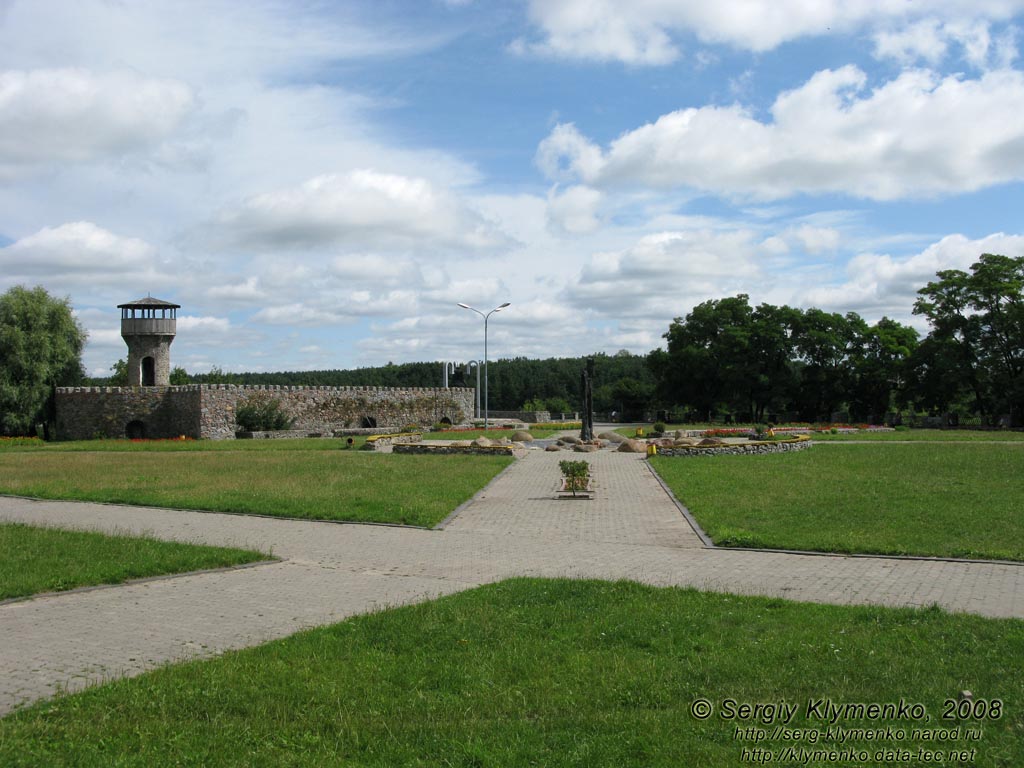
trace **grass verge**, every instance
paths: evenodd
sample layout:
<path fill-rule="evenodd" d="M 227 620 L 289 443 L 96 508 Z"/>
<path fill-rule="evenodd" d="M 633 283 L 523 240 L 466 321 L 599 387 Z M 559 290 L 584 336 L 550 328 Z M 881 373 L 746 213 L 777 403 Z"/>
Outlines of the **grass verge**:
<path fill-rule="evenodd" d="M 894 431 L 881 431 L 861 430 L 849 433 L 812 432 L 808 433 L 815 441 L 839 442 L 845 441 L 898 442 L 1024 442 L 1024 431 L 996 430 L 962 430 L 916 429 L 899 429 Z M 702 424 L 668 425 L 665 432 L 670 433 L 679 430 L 703 430 L 720 428 L 735 429 L 740 427 Z M 619 427 L 615 431 L 627 437 L 635 437 L 636 427 Z M 651 425 L 644 425 L 644 437 L 651 436 Z"/>
<path fill-rule="evenodd" d="M 857 749 L 873 756 L 881 749 L 975 749 L 974 766 L 1013 766 L 1024 749 L 1024 682 L 1017 665 L 1024 651 L 1024 622 L 922 610 L 825 606 L 620 583 L 525 580 L 502 582 L 429 603 L 369 615 L 214 659 L 172 666 L 38 705 L 0 720 L 0 764 L 7 766 L 405 766 L 736 766 L 744 748 Z M 810 732 L 800 740 L 755 742 L 747 727 L 773 729 L 783 721 L 723 720 L 724 701 L 796 704 L 798 713 L 785 725 Z M 845 718 L 831 724 L 808 713 L 808 703 L 824 699 L 837 703 L 919 703 L 931 720 Z M 999 718 L 942 720 L 950 699 L 966 688 L 979 700 L 1001 702 Z M 853 738 L 841 744 L 837 729 L 886 729 L 905 729 L 904 738 Z M 958 728 L 960 737 L 937 744 L 911 731 Z M 692 706 L 699 698 L 711 702 L 715 712 L 706 721 L 694 718 Z M 842 765 L 882 765 L 888 761 L 870 759 Z"/>
<path fill-rule="evenodd" d="M 795 453 L 759 456 L 724 456 L 693 458 L 654 457 L 651 464 L 717 545 L 852 553 L 898 554 L 1024 560 L 1024 523 L 1019 512 L 1024 493 L 1024 445 L 944 444 L 899 445 L 886 444 L 815 448 Z"/>
<path fill-rule="evenodd" d="M 347 438 L 230 439 L 226 440 L 149 440 L 103 439 L 79 441 L 47 442 L 34 438 L 15 438 L 6 440 L 0 439 L 0 455 L 11 452 L 39 451 L 44 452 L 126 452 L 141 453 L 164 452 L 255 452 L 318 451 L 348 450 Z M 365 436 L 354 436 L 352 449 L 360 447 L 365 441 Z"/>
<path fill-rule="evenodd" d="M 38 527 L 15 523 L 1 523 L 0 528 L 0 600 L 101 584 L 114 584 L 137 578 L 223 567 L 269 559 L 270 555 L 248 550 L 171 542 L 145 537 L 116 535 Z"/>
<path fill-rule="evenodd" d="M 853 433 L 840 433 L 834 434 L 826 432 L 811 434 L 812 438 L 817 441 L 856 441 L 889 442 L 895 441 L 904 442 L 1024 442 L 1024 432 L 1000 430 L 948 430 L 926 429 L 901 429 L 892 432 L 882 431 L 860 431 Z"/>
<path fill-rule="evenodd" d="M 157 451 L 133 452 L 0 452 L 0 492 L 49 499 L 65 499 L 258 514 L 284 517 L 433 526 L 480 489 L 514 459 L 496 456 L 377 455 L 354 451 Z"/>

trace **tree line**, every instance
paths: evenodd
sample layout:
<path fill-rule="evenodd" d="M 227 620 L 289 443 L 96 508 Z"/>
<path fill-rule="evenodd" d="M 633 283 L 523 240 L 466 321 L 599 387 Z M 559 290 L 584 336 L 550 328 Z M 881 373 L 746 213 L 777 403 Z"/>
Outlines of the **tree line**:
<path fill-rule="evenodd" d="M 855 312 L 843 314 L 767 304 L 752 307 L 746 294 L 703 302 L 684 317 L 675 318 L 664 335 L 666 346 L 641 356 L 623 350 L 613 355 L 595 354 L 594 402 L 597 413 L 632 421 L 664 410 L 677 419 L 704 419 L 829 421 L 839 411 L 855 421 L 878 422 L 897 410 L 976 417 L 986 424 L 1024 425 L 1024 257 L 984 254 L 968 270 L 944 270 L 920 290 L 911 311 L 925 320 L 930 330 L 922 339 L 914 328 L 885 317 L 871 325 Z M 126 384 L 126 361 L 114 364 L 110 378 L 86 379 L 80 358 L 87 334 L 73 316 L 69 300 L 52 298 L 45 289 L 16 286 L 0 296 L 0 435 L 33 434 L 53 420 L 53 389 L 57 386 Z M 582 400 L 581 376 L 588 356 L 538 360 L 521 357 L 491 361 L 489 371 L 490 410 L 548 410 L 558 414 L 580 411 Z M 266 373 L 230 373 L 217 368 L 203 374 L 189 374 L 179 366 L 171 372 L 171 384 L 214 383 L 338 386 L 440 387 L 443 371 L 440 362 L 416 362 L 355 369 Z M 448 379 L 451 386 L 475 386 L 475 372 L 460 368 Z"/>
<path fill-rule="evenodd" d="M 923 340 L 914 328 L 885 317 L 871 326 L 855 312 L 843 314 L 767 304 L 751 307 L 746 295 L 704 302 L 683 318 L 675 318 L 665 335 L 667 350 L 655 350 L 647 357 L 657 382 L 655 399 L 661 407 L 685 411 L 691 418 L 701 419 L 715 413 L 735 413 L 737 420 L 761 422 L 775 418 L 828 422 L 839 411 L 855 421 L 880 422 L 888 412 L 903 408 L 921 412 L 979 417 L 984 424 L 995 425 L 1004 415 L 1016 427 L 1024 416 L 1024 259 L 984 253 L 969 271 L 945 270 L 920 290 L 912 312 L 925 318 L 931 329 Z"/>

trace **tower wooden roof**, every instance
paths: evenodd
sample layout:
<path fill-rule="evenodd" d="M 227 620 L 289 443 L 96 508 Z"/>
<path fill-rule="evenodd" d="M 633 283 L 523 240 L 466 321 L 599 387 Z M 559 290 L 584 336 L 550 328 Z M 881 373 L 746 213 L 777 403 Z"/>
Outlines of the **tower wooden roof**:
<path fill-rule="evenodd" d="M 153 297 L 146 297 L 137 300 L 118 305 L 117 308 L 153 308 L 155 309 L 180 308 L 180 305 Z"/>

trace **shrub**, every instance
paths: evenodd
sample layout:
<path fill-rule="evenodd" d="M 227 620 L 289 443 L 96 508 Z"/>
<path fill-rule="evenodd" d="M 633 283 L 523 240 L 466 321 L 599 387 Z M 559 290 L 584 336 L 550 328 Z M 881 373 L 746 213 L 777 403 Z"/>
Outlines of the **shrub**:
<path fill-rule="evenodd" d="M 657 434 L 662 435 L 666 430 L 666 426 L 664 422 L 658 422 L 654 423 L 653 427 L 653 431 Z"/>
<path fill-rule="evenodd" d="M 239 406 L 236 411 L 235 418 L 236 423 L 241 431 L 263 431 L 286 430 L 291 429 L 294 424 L 294 420 L 281 410 L 281 403 L 278 399 L 266 400 L 251 399 Z"/>
<path fill-rule="evenodd" d="M 405 425 L 401 429 L 401 433 L 415 433 L 421 431 L 419 424 L 414 424 L 410 423 Z"/>
<path fill-rule="evenodd" d="M 590 467 L 588 462 L 584 461 L 576 461 L 564 460 L 559 462 L 559 466 L 563 476 L 566 480 L 566 489 L 571 491 L 574 497 L 577 490 L 586 490 Z"/>

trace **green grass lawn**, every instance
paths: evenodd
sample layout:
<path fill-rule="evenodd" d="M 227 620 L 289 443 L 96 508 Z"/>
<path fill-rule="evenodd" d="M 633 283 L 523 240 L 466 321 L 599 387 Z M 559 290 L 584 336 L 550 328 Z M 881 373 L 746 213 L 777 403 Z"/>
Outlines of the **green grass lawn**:
<path fill-rule="evenodd" d="M 920 703 L 931 720 L 839 719 L 843 728 L 907 728 L 906 738 L 896 741 L 796 741 L 796 747 L 831 749 L 976 749 L 976 766 L 1016 766 L 1024 748 L 1024 682 L 1018 663 L 1024 655 L 1024 622 L 924 610 L 826 606 L 618 583 L 521 579 L 491 585 L 429 603 L 367 615 L 210 660 L 176 665 L 39 704 L 0 720 L 0 764 L 7 766 L 400 766 L 695 766 L 710 768 L 740 766 L 742 748 L 782 748 L 787 742 L 758 743 L 735 732 L 738 728 L 777 726 L 722 718 L 724 701 L 796 704 L 798 712 L 788 726 L 825 734 L 828 723 L 807 716 L 807 701 Z M 1000 701 L 998 719 L 943 720 L 950 699 L 966 688 L 985 702 Z M 910 736 L 911 728 L 956 728 L 961 737 L 940 745 Z M 703 698 L 715 708 L 710 719 L 696 720 L 690 707 Z M 966 727 L 979 730 L 979 741 L 966 740 Z M 888 764 L 872 760 L 841 765 Z"/>
<path fill-rule="evenodd" d="M 798 453 L 760 456 L 727 456 L 692 458 L 654 457 L 651 464 L 718 545 L 796 549 L 817 551 L 923 555 L 1024 560 L 1024 519 L 1020 516 L 1024 490 L 1024 445 L 977 444 L 894 444 L 818 446 Z"/>
<path fill-rule="evenodd" d="M 163 452 L 212 452 L 265 451 L 275 452 L 292 451 L 322 451 L 347 450 L 347 438 L 238 439 L 218 440 L 145 440 L 107 439 L 76 441 L 48 442 L 33 438 L 0 438 L 0 455 L 10 452 L 41 451 L 46 452 L 133 452 L 140 453 Z M 353 436 L 353 448 L 359 448 L 365 441 L 365 436 Z"/>
<path fill-rule="evenodd" d="M 862 430 L 851 433 L 812 432 L 808 434 L 816 441 L 874 441 L 955 442 L 1000 442 L 1017 441 L 1024 442 L 1024 431 L 996 430 L 958 430 L 918 429 L 901 429 L 893 431 L 872 431 Z M 667 434 L 678 430 L 735 429 L 742 427 L 704 424 L 691 424 L 687 425 L 666 425 Z M 620 434 L 630 437 L 635 436 L 636 427 L 621 427 L 614 430 Z M 650 425 L 644 425 L 644 436 L 649 436 L 652 430 Z"/>
<path fill-rule="evenodd" d="M 163 449 L 172 443 L 155 443 L 157 449 L 121 451 L 122 441 L 113 441 L 118 447 L 112 451 L 0 450 L 0 493 L 52 499 L 70 499 L 228 512 L 255 513 L 286 517 L 433 526 L 479 490 L 514 459 L 498 456 L 383 455 L 343 450 L 299 450 L 290 446 L 236 450 L 208 450 L 212 442 L 178 443 L 195 449 Z M 292 441 L 230 441 L 237 444 L 287 443 Z"/>
<path fill-rule="evenodd" d="M 859 431 L 855 433 L 815 433 L 811 435 L 815 441 L 861 441 L 884 442 L 898 441 L 933 442 L 1024 442 L 1024 432 L 1003 430 L 967 430 L 903 429 L 890 432 L 868 431 Z"/>
<path fill-rule="evenodd" d="M 52 529 L 13 523 L 0 523 L 0 600 L 52 591 L 60 591 L 83 586 L 119 583 L 136 578 L 222 567 L 269 559 L 269 554 L 246 550 L 162 541 L 146 537 L 105 535 L 100 533 Z"/>

